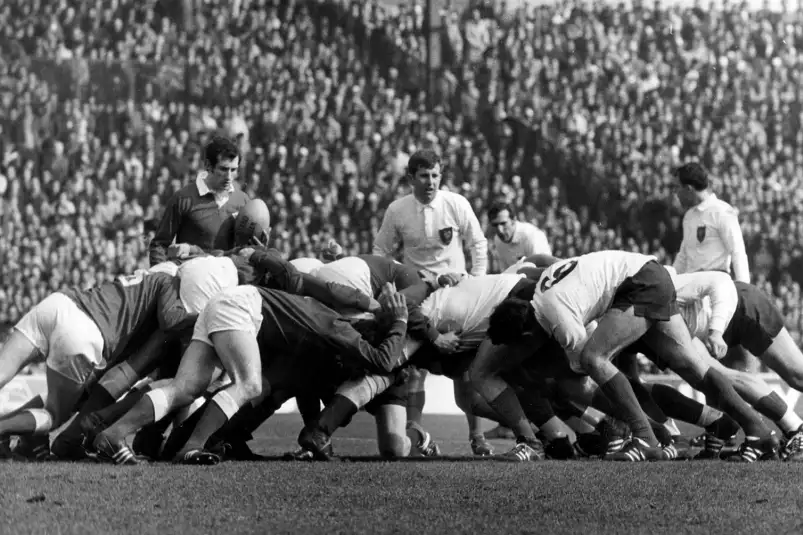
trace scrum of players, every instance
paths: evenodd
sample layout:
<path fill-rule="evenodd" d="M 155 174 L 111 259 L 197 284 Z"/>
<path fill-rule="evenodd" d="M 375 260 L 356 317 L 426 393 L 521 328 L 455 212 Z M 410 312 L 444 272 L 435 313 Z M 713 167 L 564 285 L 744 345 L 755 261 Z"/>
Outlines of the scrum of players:
<path fill-rule="evenodd" d="M 687 456 L 668 422 L 672 419 L 700 426 L 706 431 L 703 447 L 694 458 L 746 462 L 803 459 L 803 420 L 757 375 L 727 368 L 720 361 L 730 347 L 740 346 L 753 353 L 795 389 L 803 390 L 803 358 L 770 298 L 755 286 L 735 281 L 722 272 L 677 273 L 647 255 L 605 250 L 565 260 L 542 254 L 522 259 L 501 274 L 472 276 L 455 273 L 437 277 L 379 255 L 344 256 L 335 245 L 323 259 L 286 260 L 267 246 L 271 218 L 263 201 L 253 199 L 238 214 L 230 251 L 208 251 L 186 244 L 171 245 L 168 261 L 88 290 L 65 290 L 48 296 L 21 319 L 0 351 L 0 389 L 40 354 L 46 358 L 47 393 L 0 417 L 0 458 L 24 460 L 90 460 L 125 465 L 162 461 L 199 465 L 261 458 L 246 445 L 253 433 L 287 401 L 296 397 L 302 419 L 298 450 L 287 454 L 288 459 L 326 461 L 334 455 L 333 436 L 361 409 L 376 419 L 378 453 L 385 458 L 440 455 L 436 440 L 420 423 L 406 419 L 407 385 L 412 370 L 424 370 L 470 384 L 472 391 L 459 402 L 465 411 L 497 422 L 514 431 L 516 446 L 491 458 L 513 462 L 596 457 L 613 461 L 669 461 Z M 705 405 L 663 384 L 649 384 L 617 367 L 619 355 L 641 353 L 662 368 L 672 370 L 707 397 Z M 740 430 L 746 438 L 738 447 L 728 447 Z M 784 435 L 778 437 L 761 416 L 775 423 Z M 73 418 L 51 443 L 49 434 Z"/>

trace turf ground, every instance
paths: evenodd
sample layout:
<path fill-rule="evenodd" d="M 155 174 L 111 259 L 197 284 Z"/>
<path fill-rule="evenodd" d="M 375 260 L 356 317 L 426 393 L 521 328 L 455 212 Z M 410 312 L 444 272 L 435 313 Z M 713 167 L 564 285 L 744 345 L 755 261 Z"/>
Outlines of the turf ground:
<path fill-rule="evenodd" d="M 738 466 L 724 462 L 678 462 L 629 465 L 590 461 L 509 464 L 467 457 L 461 460 L 385 462 L 370 459 L 322 463 L 265 462 L 224 464 L 214 467 L 185 467 L 166 464 L 137 467 L 59 463 L 31 464 L 0 462 L 0 534 L 83 534 L 323 533 L 330 534 L 419 533 L 707 533 L 803 533 L 803 466 L 774 462 Z M 276 456 L 293 448 L 301 419 L 296 415 L 279 415 L 265 425 L 251 444 L 255 451 Z M 362 414 L 336 436 L 335 453 L 351 456 L 375 454 L 373 422 Z M 445 456 L 467 455 L 465 420 L 457 416 L 425 416 L 425 424 L 438 438 Z M 495 440 L 496 450 L 503 451 L 511 443 Z"/>

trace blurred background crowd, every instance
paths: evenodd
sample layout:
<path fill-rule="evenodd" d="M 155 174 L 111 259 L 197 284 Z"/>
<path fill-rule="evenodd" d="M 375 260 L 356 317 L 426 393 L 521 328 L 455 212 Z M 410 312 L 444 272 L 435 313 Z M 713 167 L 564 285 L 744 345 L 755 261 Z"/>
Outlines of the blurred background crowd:
<path fill-rule="evenodd" d="M 273 244 L 290 257 L 314 255 L 321 244 L 334 237 L 351 253 L 368 253 L 386 206 L 406 191 L 402 170 L 411 151 L 429 146 L 441 152 L 446 163 L 444 187 L 464 193 L 485 225 L 489 203 L 504 197 L 546 233 L 556 256 L 569 256 L 606 248 L 640 251 L 670 263 L 680 243 L 682 213 L 671 195 L 671 168 L 691 158 L 702 162 L 716 179 L 716 194 L 739 209 L 754 282 L 773 294 L 796 341 L 802 343 L 803 223 L 803 28 L 798 10 L 741 4 L 725 5 L 530 3 L 522 6 L 499 2 L 439 5 L 440 35 L 429 101 L 426 89 L 425 9 L 414 2 L 326 0 L 107 0 L 7 0 L 0 7 L 0 326 L 10 326 L 33 304 L 64 285 L 90 286 L 147 265 L 147 245 L 167 199 L 201 169 L 200 150 L 210 133 L 223 131 L 237 139 L 243 152 L 240 181 L 245 192 L 266 199 L 275 219 Z"/>

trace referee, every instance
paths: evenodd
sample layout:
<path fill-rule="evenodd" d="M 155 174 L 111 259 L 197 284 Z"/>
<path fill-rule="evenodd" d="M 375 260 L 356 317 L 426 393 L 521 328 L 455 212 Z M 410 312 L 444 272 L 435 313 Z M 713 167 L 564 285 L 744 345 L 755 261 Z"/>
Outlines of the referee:
<path fill-rule="evenodd" d="M 488 246 L 486 236 L 468 200 L 460 194 L 440 190 L 442 163 L 440 157 L 433 150 L 420 150 L 411 155 L 407 167 L 407 174 L 412 186 L 412 193 L 394 201 L 387 209 L 373 245 L 373 254 L 393 257 L 400 247 L 403 252 L 403 262 L 419 270 L 441 275 L 452 273 L 466 273 L 466 265 L 463 247 L 465 242 L 471 253 L 471 276 L 486 275 L 488 263 Z M 427 372 L 421 371 L 409 378 L 408 420 L 420 425 L 425 401 L 424 384 Z M 480 419 L 466 412 L 469 428 L 469 438 L 473 452 L 479 455 L 489 455 L 493 451 L 481 431 Z M 455 381 L 455 398 L 459 406 L 469 406 L 470 391 L 465 383 Z"/>
<path fill-rule="evenodd" d="M 228 250 L 233 247 L 233 222 L 238 212 L 249 200 L 248 196 L 238 188 L 235 182 L 239 169 L 240 155 L 239 149 L 235 143 L 225 137 L 215 137 L 206 146 L 204 150 L 205 170 L 200 172 L 195 181 L 187 185 L 174 194 L 168 204 L 155 236 L 150 245 L 149 258 L 151 267 L 167 260 L 167 248 L 173 243 L 184 243 L 197 246 L 207 250 L 215 249 Z"/>

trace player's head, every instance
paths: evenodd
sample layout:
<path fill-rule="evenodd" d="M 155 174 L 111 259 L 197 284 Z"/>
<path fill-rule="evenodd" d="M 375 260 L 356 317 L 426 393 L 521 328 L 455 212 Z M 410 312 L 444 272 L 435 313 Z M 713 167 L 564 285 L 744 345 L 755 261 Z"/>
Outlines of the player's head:
<path fill-rule="evenodd" d="M 442 166 L 441 158 L 433 150 L 425 149 L 414 152 L 408 161 L 407 170 L 408 179 L 410 180 L 415 198 L 424 204 L 428 204 L 434 200 L 440 187 L 441 180 Z"/>
<path fill-rule="evenodd" d="M 548 336 L 536 319 L 532 307 L 528 301 L 516 298 L 507 298 L 498 305 L 489 318 L 489 326 L 487 334 L 493 344 L 498 345 L 515 345 L 525 343 L 532 344 L 534 350 L 547 340 Z"/>
<path fill-rule="evenodd" d="M 490 208 L 488 212 L 489 221 L 499 238 L 506 243 L 512 240 L 515 228 L 515 213 L 511 206 L 505 202 L 495 202 Z"/>
<path fill-rule="evenodd" d="M 334 239 L 331 239 L 321 248 L 320 253 L 321 257 L 325 263 L 333 262 L 345 257 L 345 254 L 341 245 Z"/>
<path fill-rule="evenodd" d="M 230 187 L 236 178 L 239 170 L 240 152 L 236 144 L 228 138 L 216 136 L 207 144 L 204 150 L 204 155 L 206 170 L 208 174 L 206 181 L 209 188 L 213 191 L 224 191 Z"/>
<path fill-rule="evenodd" d="M 675 170 L 674 175 L 677 180 L 675 192 L 682 206 L 687 208 L 699 204 L 702 194 L 707 191 L 710 185 L 708 174 L 701 164 L 692 162 L 682 165 Z"/>

